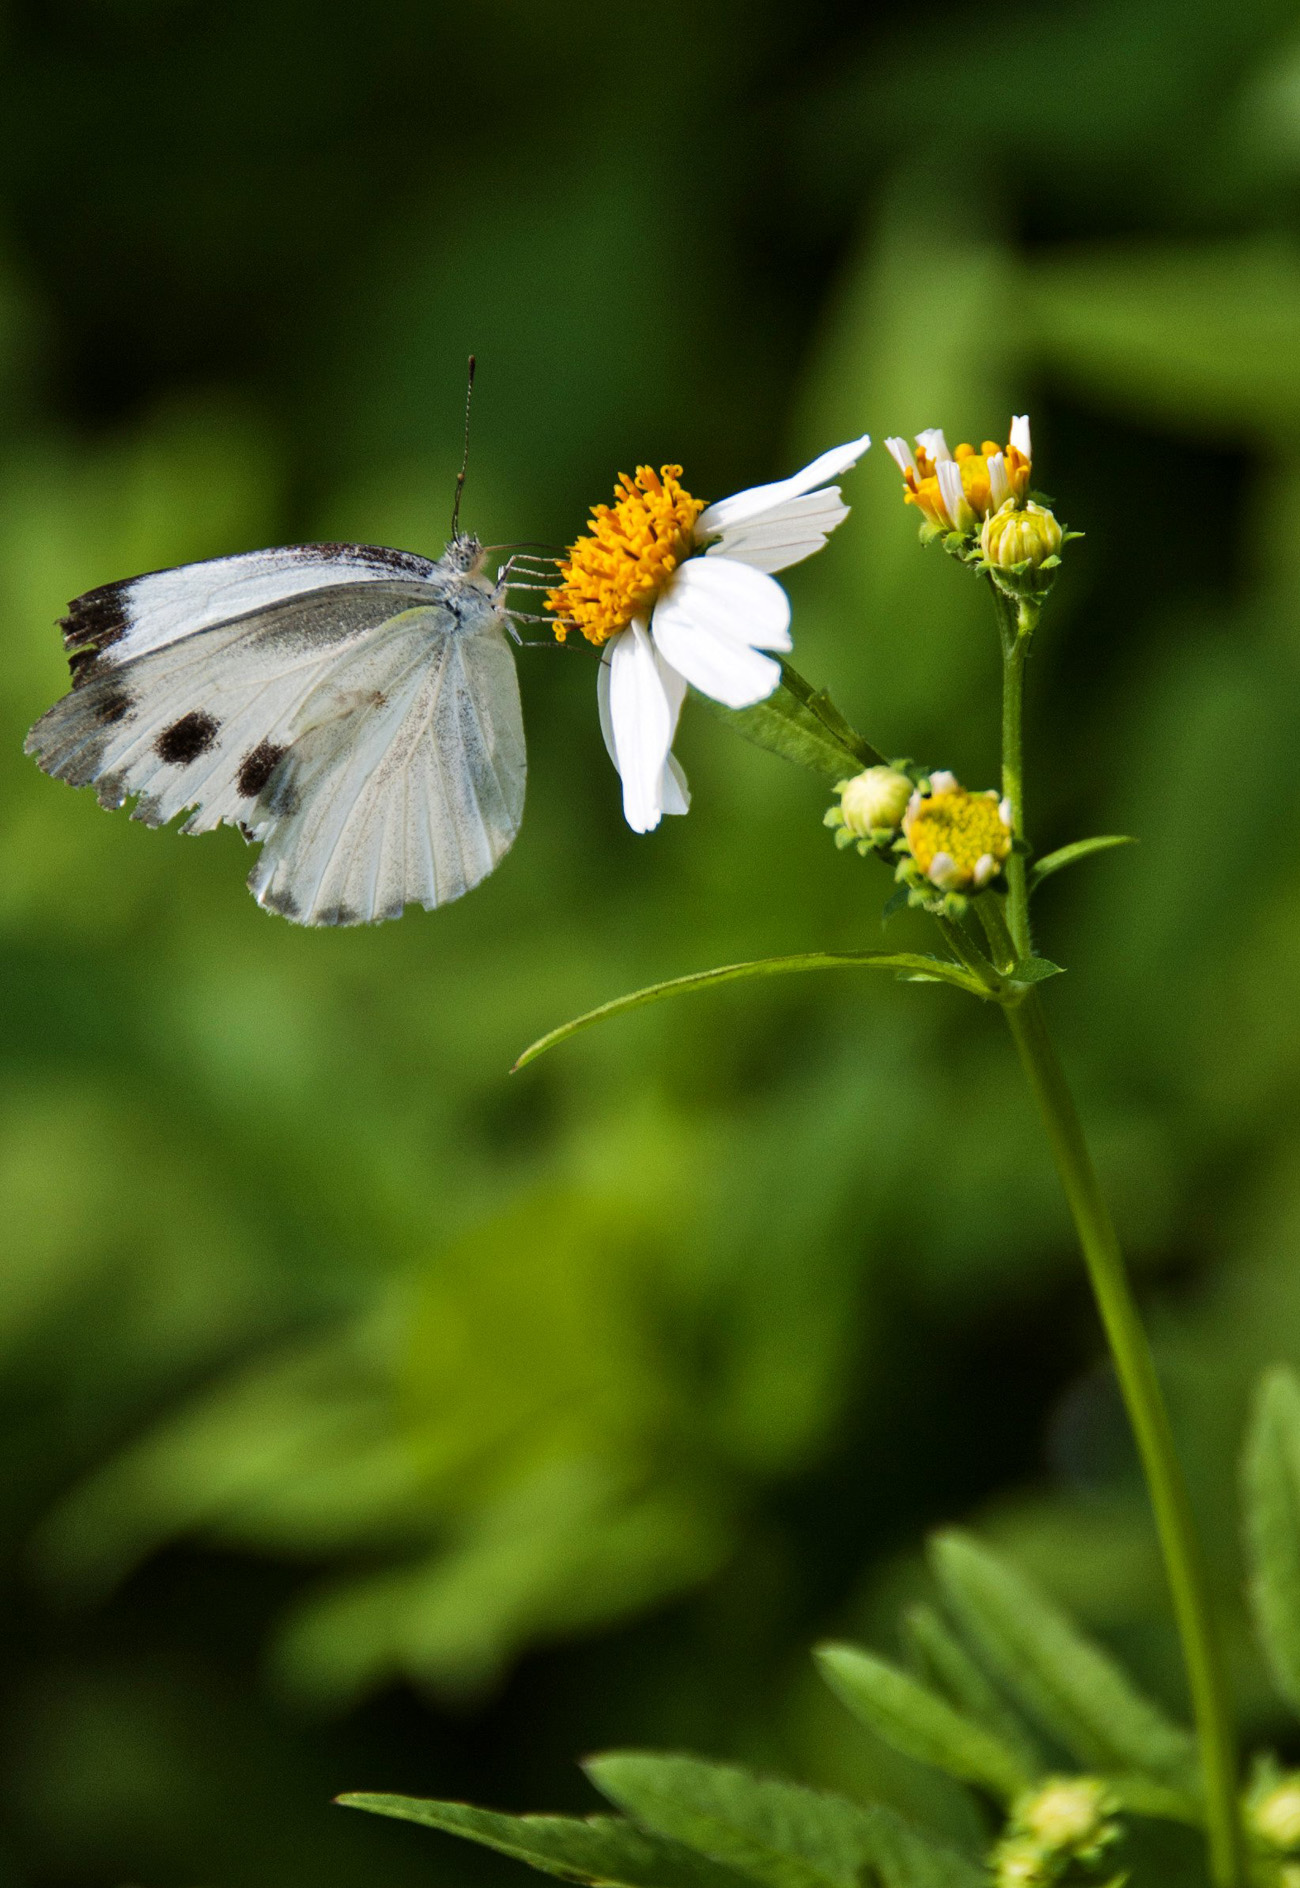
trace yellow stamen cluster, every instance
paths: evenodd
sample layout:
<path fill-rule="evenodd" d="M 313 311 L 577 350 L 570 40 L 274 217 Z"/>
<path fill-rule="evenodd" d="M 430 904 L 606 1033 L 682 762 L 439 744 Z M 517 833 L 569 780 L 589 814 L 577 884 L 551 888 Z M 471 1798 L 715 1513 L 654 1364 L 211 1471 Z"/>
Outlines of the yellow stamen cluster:
<path fill-rule="evenodd" d="M 664 465 L 657 474 L 650 466 L 638 467 L 635 479 L 620 473 L 613 504 L 593 507 L 591 532 L 574 541 L 560 569 L 561 584 L 547 594 L 546 607 L 556 615 L 555 635 L 563 643 L 570 629 L 577 628 L 588 641 L 599 646 L 627 627 L 634 617 L 646 614 L 679 564 L 695 549 L 694 526 L 707 501 L 696 499 L 680 485 L 681 466 Z"/>
<path fill-rule="evenodd" d="M 996 792 L 973 794 L 948 778 L 944 784 L 931 794 L 914 796 L 902 823 L 908 850 L 924 877 L 943 891 L 962 892 L 983 887 L 993 878 L 1012 850 L 1012 834 Z"/>
<path fill-rule="evenodd" d="M 996 441 L 985 440 L 978 451 L 966 441 L 958 445 L 953 454 L 961 475 L 963 497 L 979 521 L 996 509 L 988 460 L 1000 451 L 1004 456 L 1006 477 L 1011 496 L 1019 503 L 1025 499 L 1030 475 L 1030 461 L 1014 444 L 1001 448 Z M 919 443 L 916 450 L 917 471 L 904 471 L 905 502 L 916 505 L 929 523 L 946 531 L 960 526 L 962 521 L 950 517 L 941 492 L 935 462 Z"/>

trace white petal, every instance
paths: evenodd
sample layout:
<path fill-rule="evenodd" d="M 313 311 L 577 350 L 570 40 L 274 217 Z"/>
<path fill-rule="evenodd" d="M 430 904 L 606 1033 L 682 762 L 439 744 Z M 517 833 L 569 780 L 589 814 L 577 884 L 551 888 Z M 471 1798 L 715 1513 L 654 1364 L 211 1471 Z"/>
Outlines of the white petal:
<path fill-rule="evenodd" d="M 904 439 L 897 436 L 886 438 L 884 444 L 902 474 L 906 475 L 909 471 L 915 474 L 918 470 L 914 456 Z"/>
<path fill-rule="evenodd" d="M 675 755 L 670 751 L 666 761 L 662 785 L 662 807 L 665 815 L 686 814 L 690 805 L 690 790 L 683 770 Z"/>
<path fill-rule="evenodd" d="M 1011 491 L 1007 476 L 1005 455 L 998 451 L 988 458 L 987 463 L 990 485 L 991 509 L 996 512 L 1011 496 Z"/>
<path fill-rule="evenodd" d="M 1029 415 L 1020 415 L 1013 418 L 1010 431 L 1010 442 L 1027 460 L 1032 458 Z"/>
<path fill-rule="evenodd" d="M 759 648 L 790 649 L 788 600 L 780 585 L 767 575 L 729 558 L 690 558 L 678 568 L 656 606 L 651 625 L 655 644 L 672 668 L 703 693 L 733 709 L 752 705 L 772 693 L 780 679 L 779 664 L 758 652 Z"/>
<path fill-rule="evenodd" d="M 618 765 L 610 706 L 610 690 L 611 656 L 614 643 L 619 639 L 613 638 L 602 650 L 597 676 L 598 710 L 601 730 L 608 755 L 617 769 Z"/>
<path fill-rule="evenodd" d="M 955 529 L 968 529 L 974 515 L 966 501 L 960 467 L 951 459 L 937 462 L 936 475 L 945 511 Z"/>
<path fill-rule="evenodd" d="M 917 445 L 924 451 L 935 465 L 951 460 L 953 456 L 948 446 L 942 428 L 931 428 L 915 436 Z"/>
<path fill-rule="evenodd" d="M 870 436 L 864 436 L 828 451 L 790 478 L 747 490 L 712 504 L 702 513 L 695 526 L 697 542 L 717 536 L 724 530 L 742 522 L 759 517 L 831 480 L 850 468 L 870 446 Z"/>
<path fill-rule="evenodd" d="M 651 641 L 643 622 L 637 620 L 611 640 L 608 646 L 608 711 L 612 758 L 623 782 L 623 804 L 626 821 L 636 832 L 649 832 L 658 825 L 662 810 L 663 776 L 674 730 L 675 718 Z"/>
<path fill-rule="evenodd" d="M 718 541 L 710 545 L 707 554 L 724 556 L 766 572 L 787 568 L 822 549 L 829 535 L 847 516 L 850 508 L 842 502 L 838 486 L 829 486 L 787 501 L 759 518 L 725 530 Z"/>
<path fill-rule="evenodd" d="M 958 785 L 957 778 L 953 772 L 945 770 L 939 770 L 931 774 L 930 779 L 931 792 L 935 794 L 952 790 Z"/>

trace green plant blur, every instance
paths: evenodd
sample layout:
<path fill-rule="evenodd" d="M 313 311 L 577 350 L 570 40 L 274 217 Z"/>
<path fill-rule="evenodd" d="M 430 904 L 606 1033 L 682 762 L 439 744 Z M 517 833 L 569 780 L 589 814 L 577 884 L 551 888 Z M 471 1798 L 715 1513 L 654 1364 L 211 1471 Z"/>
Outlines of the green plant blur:
<path fill-rule="evenodd" d="M 895 1801 L 929 1782 L 845 1721 L 807 1666 L 808 1641 L 856 1636 L 891 1654 L 898 1601 L 923 1590 L 926 1530 L 975 1523 L 1183 1714 L 1153 1538 L 1056 1182 L 998 1023 L 950 993 L 831 978 L 734 990 L 625 1019 L 508 1080 L 514 1054 L 555 1022 L 651 980 L 767 953 L 919 947 L 920 923 L 877 916 L 888 884 L 828 842 L 818 785 L 689 707 L 680 746 L 696 805 L 649 840 L 628 833 L 596 725 L 593 665 L 569 653 L 520 655 L 531 764 L 525 830 L 499 873 L 457 907 L 364 933 L 302 934 L 252 905 L 240 837 L 151 833 L 44 778 L 20 754 L 23 731 L 65 684 L 54 620 L 70 597 L 116 575 L 266 543 L 337 536 L 439 551 L 456 471 L 465 355 L 481 360 L 466 521 L 486 539 L 569 538 L 621 468 L 672 459 L 709 498 L 783 472 L 857 430 L 1001 437 L 1012 410 L 1033 413 L 1036 475 L 1082 531 L 1036 647 L 1030 680 L 1030 826 L 1041 851 L 1101 830 L 1141 839 L 1044 887 L 1039 941 L 1069 972 L 1046 991 L 1148 1303 L 1230 1630 L 1243 1718 L 1295 1759 L 1241 1608 L 1232 1465 L 1259 1366 L 1300 1359 L 1300 8 L 1283 0 L 1096 0 L 1008 20 L 949 5 L 878 21 L 851 7 L 715 4 L 678 29 L 666 16 L 495 0 L 481 8 L 73 0 L 5 12 L 0 181 L 0 936 L 4 1613 L 0 1874 L 20 1888 L 310 1888 L 508 1883 L 516 1867 L 328 1807 L 339 1789 L 401 1790 L 516 1809 L 594 1807 L 571 1750 L 648 1743 L 773 1766 L 851 1792 L 888 1766 Z M 855 511 L 824 557 L 791 576 L 798 663 L 877 745 L 994 782 L 997 652 L 978 587 L 918 547 L 891 462 L 875 449 L 845 483 Z"/>

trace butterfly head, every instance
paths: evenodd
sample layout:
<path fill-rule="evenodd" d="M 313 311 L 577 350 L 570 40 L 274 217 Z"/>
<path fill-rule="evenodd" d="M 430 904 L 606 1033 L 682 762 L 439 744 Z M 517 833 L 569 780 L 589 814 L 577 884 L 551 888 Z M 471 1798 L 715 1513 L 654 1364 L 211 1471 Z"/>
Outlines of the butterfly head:
<path fill-rule="evenodd" d="M 448 571 L 457 575 L 469 576 L 476 574 L 482 568 L 485 558 L 484 548 L 475 535 L 457 532 L 447 544 L 442 563 Z"/>

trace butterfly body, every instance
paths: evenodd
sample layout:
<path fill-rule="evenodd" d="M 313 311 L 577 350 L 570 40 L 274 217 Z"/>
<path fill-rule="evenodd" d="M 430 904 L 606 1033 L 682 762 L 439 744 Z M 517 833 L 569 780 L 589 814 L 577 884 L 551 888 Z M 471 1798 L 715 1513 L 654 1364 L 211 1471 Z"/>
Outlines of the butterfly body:
<path fill-rule="evenodd" d="M 63 623 L 74 688 L 33 727 L 26 746 L 45 771 L 74 785 L 93 785 L 106 808 L 135 799 L 132 818 L 157 826 L 188 810 L 189 834 L 232 823 L 263 848 L 248 884 L 261 905 L 303 924 L 353 924 L 398 916 L 408 902 L 433 908 L 459 896 L 489 873 L 510 845 L 522 819 L 525 772 L 523 730 L 503 586 L 486 575 L 478 541 L 457 535 L 437 562 L 402 551 L 355 545 L 306 545 L 213 560 L 106 586 L 73 602 Z"/>

